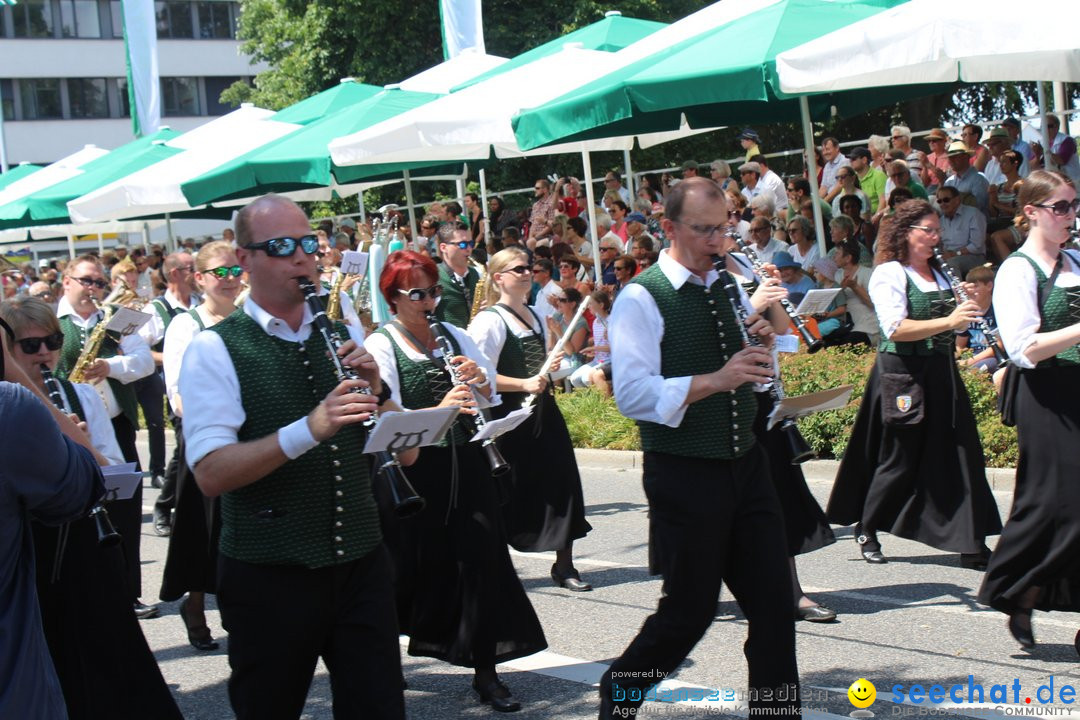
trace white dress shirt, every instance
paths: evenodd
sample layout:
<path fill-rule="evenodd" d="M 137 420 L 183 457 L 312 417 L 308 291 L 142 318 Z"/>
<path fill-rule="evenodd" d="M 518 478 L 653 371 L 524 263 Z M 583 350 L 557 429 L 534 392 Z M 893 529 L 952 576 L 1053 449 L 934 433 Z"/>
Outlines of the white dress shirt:
<path fill-rule="evenodd" d="M 238 442 L 238 432 L 246 418 L 242 402 L 239 380 L 232 360 L 220 335 L 215 332 L 202 332 L 192 339 L 183 355 L 179 381 L 179 391 L 184 405 L 184 432 L 187 443 L 186 456 L 189 466 L 194 468 L 201 459 L 215 450 Z M 306 305 L 299 329 L 295 332 L 281 319 L 273 316 L 259 306 L 249 296 L 242 309 L 268 334 L 290 342 L 300 343 L 308 339 L 312 331 L 312 315 Z M 293 460 L 319 444 L 310 433 L 306 415 L 278 430 L 278 444 L 287 457 Z M 358 325 L 348 325 L 348 335 L 360 346 L 364 345 L 363 328 Z M 273 387 L 268 387 L 266 392 L 273 392 Z"/>
<path fill-rule="evenodd" d="M 822 178 L 820 184 L 820 189 L 823 194 L 829 192 L 838 181 L 836 175 L 840 168 L 846 166 L 850 166 L 850 160 L 845 156 L 838 152 L 836 156 L 832 160 L 825 163 L 822 168 Z"/>
<path fill-rule="evenodd" d="M 123 464 L 125 460 L 116 440 L 114 431 L 109 415 L 101 398 L 93 386 L 81 383 L 73 383 L 72 386 L 83 409 L 89 436 L 94 448 L 112 465 Z M 74 409 L 70 406 L 66 393 L 60 392 L 64 405 L 64 412 L 70 414 L 74 413 Z"/>
<path fill-rule="evenodd" d="M 621 291 L 615 302 L 609 322 L 615 397 L 620 412 L 628 418 L 679 427 L 689 405 L 686 401 L 693 376 L 666 378 L 660 374 L 661 362 L 661 344 L 664 334 L 663 318 L 651 294 L 641 284 L 631 283 Z M 704 281 L 670 256 L 667 249 L 659 254 L 658 266 L 676 290 L 687 282 L 709 287 L 719 279 L 716 270 L 710 270 Z M 741 287 L 739 292 L 748 314 L 755 312 Z M 725 294 L 717 301 L 727 301 Z"/>
<path fill-rule="evenodd" d="M 760 177 L 758 184 L 768 190 L 774 200 L 776 211 L 787 210 L 789 203 L 786 190 L 786 185 L 782 178 L 770 168 L 765 174 Z"/>
<path fill-rule="evenodd" d="M 786 243 L 770 235 L 770 239 L 764 248 L 760 247 L 757 243 L 752 243 L 752 248 L 760 260 L 765 263 L 771 263 L 773 257 L 776 252 L 785 251 L 790 251 L 791 247 Z"/>
<path fill-rule="evenodd" d="M 536 313 L 543 319 L 551 316 L 557 312 L 557 305 L 552 304 L 549 299 L 554 298 L 556 299 L 564 297 L 563 289 L 553 280 L 549 280 L 538 292 L 536 300 L 536 304 L 532 306 Z"/>
<path fill-rule="evenodd" d="M 140 328 L 139 333 L 151 348 L 164 339 L 166 331 L 166 325 L 154 303 L 148 303 L 142 310 L 150 315 L 151 319 Z M 200 298 L 195 294 L 190 295 L 190 304 L 186 305 L 168 289 L 160 298 L 169 307 L 185 312 L 200 303 Z"/>
<path fill-rule="evenodd" d="M 1026 351 L 1035 340 L 1034 335 L 1040 331 L 1041 323 L 1036 273 L 1026 258 L 1010 257 L 1000 267 L 995 278 L 993 298 L 993 306 L 999 332 L 1011 362 L 1022 368 L 1032 368 L 1036 365 L 1025 355 Z M 1055 286 L 1066 287 L 1080 286 L 1080 258 L 1073 252 L 1063 250 L 1063 265 L 1055 281 Z M 1048 278 L 1053 273 L 1053 266 L 1045 264 L 1039 258 L 1033 258 Z"/>
<path fill-rule="evenodd" d="M 878 266 L 874 269 L 867 286 L 881 330 L 886 338 L 890 338 L 903 320 L 907 318 L 908 299 L 907 292 L 907 278 L 911 279 L 917 288 L 924 292 L 932 292 L 941 289 L 947 297 L 952 297 L 952 290 L 946 278 L 939 272 L 934 273 L 937 282 L 927 281 L 913 270 L 897 261 L 889 261 Z"/>
<path fill-rule="evenodd" d="M 136 333 L 121 338 L 119 345 L 122 354 L 103 359 L 109 366 L 109 377 L 117 380 L 122 383 L 127 384 L 151 374 L 156 369 L 148 344 Z M 76 326 L 89 334 L 103 315 L 101 310 L 92 314 L 85 320 L 73 309 L 66 297 L 61 297 L 57 310 L 58 319 L 68 315 Z"/>

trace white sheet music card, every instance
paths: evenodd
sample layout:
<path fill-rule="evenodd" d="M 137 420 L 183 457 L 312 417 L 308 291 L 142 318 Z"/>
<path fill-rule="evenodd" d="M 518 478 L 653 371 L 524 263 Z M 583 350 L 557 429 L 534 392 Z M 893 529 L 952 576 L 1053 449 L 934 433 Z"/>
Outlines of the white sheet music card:
<path fill-rule="evenodd" d="M 479 442 L 491 438 L 496 438 L 512 430 L 522 423 L 533 411 L 533 406 L 526 408 L 521 408 L 512 412 L 502 419 L 488 421 L 482 430 L 477 433 L 471 440 L 471 442 Z"/>
<path fill-rule="evenodd" d="M 413 448 L 436 444 L 440 441 L 452 425 L 461 409 L 457 407 L 449 407 L 399 412 L 387 412 L 380 415 L 377 428 L 369 437 L 363 452 L 369 454 L 384 451 L 396 453 Z"/>
<path fill-rule="evenodd" d="M 341 268 L 341 272 L 350 275 L 357 275 L 362 277 L 366 273 L 368 266 L 368 253 L 362 251 L 350 250 L 342 253 Z"/>
<path fill-rule="evenodd" d="M 136 462 L 101 467 L 106 491 L 106 501 L 131 499 L 142 480 L 142 473 L 136 470 Z"/>
<path fill-rule="evenodd" d="M 797 353 L 799 348 L 799 336 L 794 334 L 790 334 L 779 335 L 775 336 L 775 348 L 778 352 L 787 353 Z"/>
<path fill-rule="evenodd" d="M 833 301 L 840 292 L 842 288 L 833 288 L 829 289 L 812 289 L 807 292 L 799 306 L 796 310 L 796 314 L 801 315 L 811 315 L 826 312 Z"/>
<path fill-rule="evenodd" d="M 107 326 L 107 330 L 115 332 L 123 336 L 134 334 L 140 328 L 153 317 L 150 314 L 138 311 L 125 307 L 120 307 L 113 314 Z"/>

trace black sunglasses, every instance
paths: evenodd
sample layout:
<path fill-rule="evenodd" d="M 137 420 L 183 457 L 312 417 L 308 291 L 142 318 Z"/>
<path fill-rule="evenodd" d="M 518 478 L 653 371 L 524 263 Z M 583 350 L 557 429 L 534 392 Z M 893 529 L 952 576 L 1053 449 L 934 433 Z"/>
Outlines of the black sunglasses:
<path fill-rule="evenodd" d="M 407 296 L 410 301 L 422 301 L 430 296 L 433 299 L 437 299 L 443 293 L 443 288 L 441 284 L 437 284 L 427 288 L 398 289 L 399 293 Z"/>
<path fill-rule="evenodd" d="M 36 337 L 24 338 L 16 341 L 19 345 L 24 353 L 29 355 L 38 353 L 43 342 L 49 351 L 57 351 L 63 346 L 64 336 L 62 332 L 58 332 L 45 337 Z"/>
<path fill-rule="evenodd" d="M 508 272 L 513 273 L 518 275 L 522 275 L 533 272 L 532 271 L 531 267 L 527 265 L 521 265 L 508 268 L 501 272 Z"/>
<path fill-rule="evenodd" d="M 1035 204 L 1035 207 L 1050 209 L 1055 216 L 1063 217 L 1067 215 L 1071 212 L 1075 214 L 1080 206 L 1080 199 L 1075 199 L 1071 201 L 1062 200 L 1049 204 Z"/>
<path fill-rule="evenodd" d="M 100 289 L 106 289 L 109 285 L 104 279 L 95 279 L 88 277 L 81 277 L 77 278 L 73 277 L 72 279 L 80 283 L 86 288 L 96 287 Z"/>
<path fill-rule="evenodd" d="M 264 250 L 269 257 L 291 257 L 295 252 L 298 246 L 302 248 L 305 253 L 309 255 L 315 254 L 319 247 L 317 235 L 303 235 L 301 238 L 285 237 L 272 238 L 262 242 L 249 244 L 243 249 L 252 250 Z"/>
<path fill-rule="evenodd" d="M 475 244 L 471 241 L 457 241 L 453 242 L 443 243 L 449 245 L 455 245 L 462 250 L 466 250 L 472 247 Z"/>
<path fill-rule="evenodd" d="M 220 279 L 225 279 L 231 275 L 233 278 L 239 278 L 243 272 L 243 268 L 237 264 L 233 266 L 221 266 L 207 270 L 206 272 L 215 276 Z"/>

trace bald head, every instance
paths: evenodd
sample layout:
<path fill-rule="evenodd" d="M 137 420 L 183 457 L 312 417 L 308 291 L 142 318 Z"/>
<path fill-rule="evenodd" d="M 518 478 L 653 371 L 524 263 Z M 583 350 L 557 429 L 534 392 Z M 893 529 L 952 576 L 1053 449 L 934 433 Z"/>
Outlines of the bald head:
<path fill-rule="evenodd" d="M 685 206 L 688 200 L 692 199 L 697 202 L 708 204 L 725 202 L 725 196 L 719 185 L 710 178 L 698 177 L 685 179 L 676 185 L 669 193 L 665 203 L 666 217 L 675 223 L 682 218 Z"/>
<path fill-rule="evenodd" d="M 253 201 L 243 208 L 237 215 L 235 224 L 236 242 L 239 247 L 245 247 L 254 242 L 258 242 L 256 228 L 268 219 L 272 219 L 282 213 L 287 215 L 298 214 L 306 218 L 306 214 L 300 206 L 292 200 L 283 196 L 275 194 L 268 194 Z"/>

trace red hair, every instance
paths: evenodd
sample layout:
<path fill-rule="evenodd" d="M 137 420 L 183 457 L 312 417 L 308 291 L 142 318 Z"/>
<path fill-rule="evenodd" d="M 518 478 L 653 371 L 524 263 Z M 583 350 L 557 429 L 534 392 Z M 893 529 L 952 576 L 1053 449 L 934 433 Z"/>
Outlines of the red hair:
<path fill-rule="evenodd" d="M 437 266 L 430 258 L 413 251 L 397 251 L 389 255 L 382 270 L 379 281 L 379 287 L 382 294 L 392 311 L 396 312 L 396 301 L 399 295 L 398 290 L 407 288 L 410 276 L 413 270 L 419 269 L 431 278 L 433 284 L 437 282 L 439 275 Z"/>

